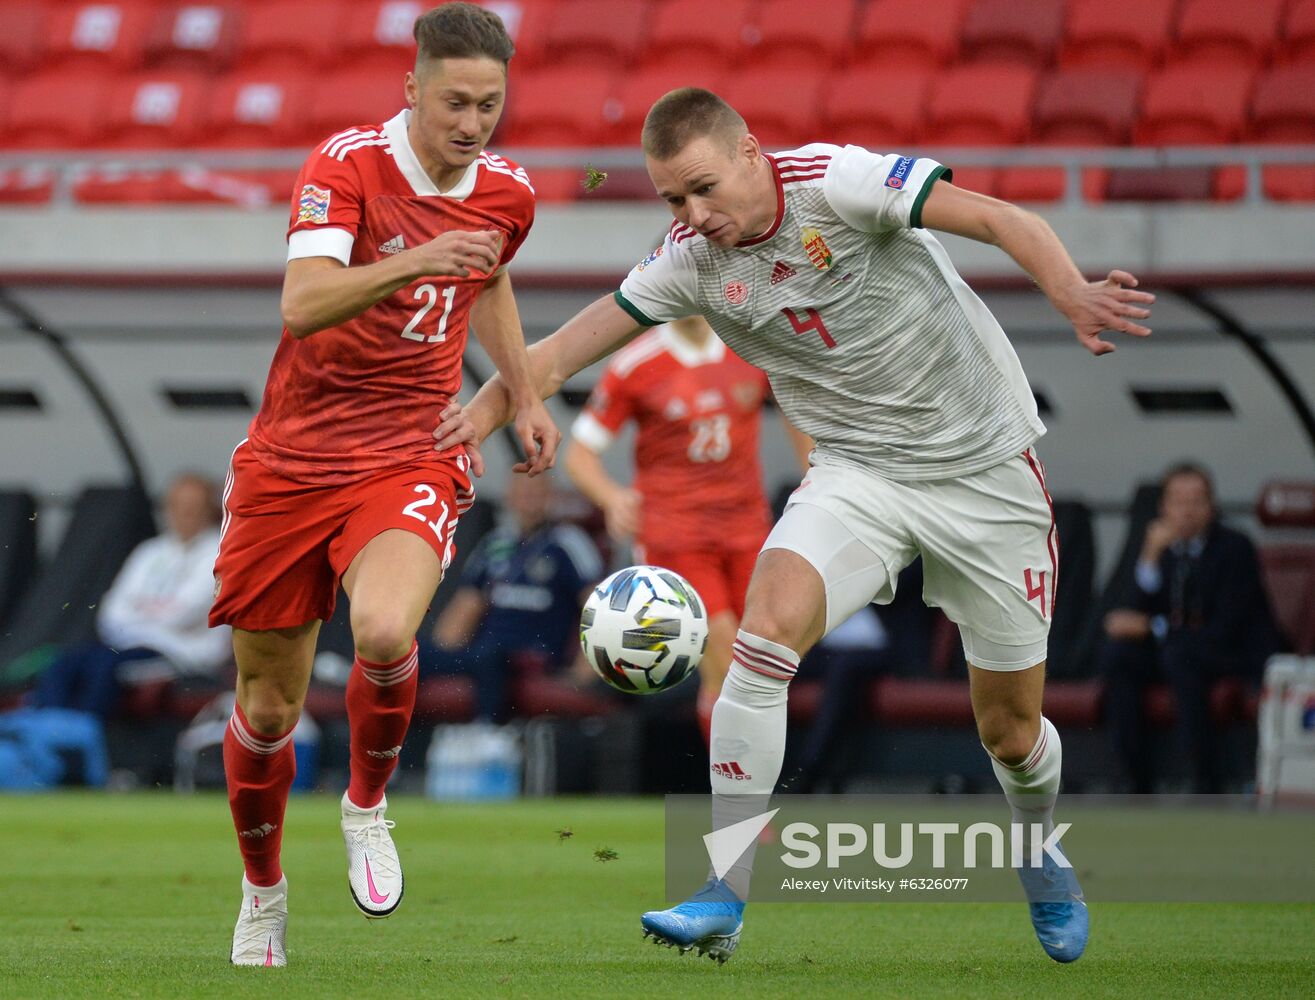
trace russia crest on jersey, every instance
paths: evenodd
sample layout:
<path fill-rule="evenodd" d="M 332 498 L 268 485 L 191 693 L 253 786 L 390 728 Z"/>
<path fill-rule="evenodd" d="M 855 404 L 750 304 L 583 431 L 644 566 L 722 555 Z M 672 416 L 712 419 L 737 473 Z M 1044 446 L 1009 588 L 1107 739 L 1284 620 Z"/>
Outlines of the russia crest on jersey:
<path fill-rule="evenodd" d="M 331 196 L 330 190 L 311 184 L 307 184 L 303 186 L 300 196 L 297 221 L 322 224 L 327 223 Z"/>

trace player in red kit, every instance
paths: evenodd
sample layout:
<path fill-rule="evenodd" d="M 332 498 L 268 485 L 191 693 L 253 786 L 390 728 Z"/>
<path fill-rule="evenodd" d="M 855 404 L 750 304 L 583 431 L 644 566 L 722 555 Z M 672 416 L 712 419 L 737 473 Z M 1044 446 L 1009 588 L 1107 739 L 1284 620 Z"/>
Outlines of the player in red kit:
<path fill-rule="evenodd" d="M 688 579 L 703 598 L 709 619 L 708 645 L 700 668 L 698 719 L 706 741 L 714 705 L 727 672 L 748 585 L 759 550 L 771 527 L 769 504 L 763 491 L 759 452 L 760 415 L 770 391 L 766 375 L 728 350 L 703 318 L 694 315 L 645 333 L 613 358 L 574 425 L 563 465 L 576 486 L 604 511 L 608 532 L 619 541 L 633 541 L 637 561 L 670 568 Z M 634 485 L 625 487 L 607 474 L 600 457 L 625 424 L 635 421 Z M 792 441 L 805 461 L 810 442 L 791 428 Z"/>
<path fill-rule="evenodd" d="M 351 746 L 350 784 L 340 804 L 351 894 L 366 917 L 387 917 L 401 901 L 404 883 L 383 796 L 410 721 L 416 690 L 415 632 L 451 558 L 456 523 L 472 502 L 480 458 L 458 447 L 435 453 L 431 432 L 456 399 L 469 323 L 518 398 L 517 431 L 532 475 L 551 466 L 559 436 L 528 379 L 525 345 L 506 268 L 533 224 L 534 194 L 523 169 L 483 149 L 502 111 L 512 44 L 498 17 L 471 4 L 449 2 L 416 19 L 417 65 L 404 79 L 407 107 L 389 121 L 346 129 L 322 142 L 309 157 L 295 186 L 282 305 L 284 327 L 259 412 L 231 460 L 210 624 L 231 624 L 238 670 L 237 704 L 223 743 L 229 799 L 245 869 L 242 902 L 230 958 L 235 965 L 286 965 L 287 883 L 279 862 L 285 807 L 295 768 L 291 736 L 305 698 L 320 623 L 331 616 L 339 583 L 349 596 L 356 657 L 346 691 Z"/>

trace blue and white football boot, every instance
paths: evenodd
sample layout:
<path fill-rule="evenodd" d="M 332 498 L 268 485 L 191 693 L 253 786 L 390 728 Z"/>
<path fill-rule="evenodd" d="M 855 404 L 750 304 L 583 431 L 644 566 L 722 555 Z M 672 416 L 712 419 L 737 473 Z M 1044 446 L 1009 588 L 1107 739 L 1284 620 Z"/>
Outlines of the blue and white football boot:
<path fill-rule="evenodd" d="M 742 917 L 745 905 L 722 881 L 710 879 L 701 890 L 688 900 L 667 910 L 645 912 L 641 918 L 644 938 L 652 937 L 656 944 L 678 948 L 682 954 L 694 949 L 721 964 L 725 963 L 736 949 L 743 926 Z"/>
<path fill-rule="evenodd" d="M 1048 956 L 1061 964 L 1076 961 L 1084 952 L 1089 937 L 1089 914 L 1073 868 L 1061 866 L 1048 852 L 1043 854 L 1042 865 L 1037 868 L 1025 866 L 1019 868 L 1018 873 L 1028 899 L 1031 918 L 1038 940 Z M 1057 844 L 1054 851 L 1064 857 Z"/>

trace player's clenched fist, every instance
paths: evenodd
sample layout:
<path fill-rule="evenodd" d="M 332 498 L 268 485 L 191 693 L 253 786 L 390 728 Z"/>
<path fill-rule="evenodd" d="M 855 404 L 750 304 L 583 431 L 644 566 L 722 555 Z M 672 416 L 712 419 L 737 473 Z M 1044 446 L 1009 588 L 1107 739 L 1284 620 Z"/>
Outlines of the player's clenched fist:
<path fill-rule="evenodd" d="M 490 231 L 456 231 L 446 232 L 411 252 L 416 255 L 419 273 L 425 275 L 467 277 L 474 273 L 490 274 L 497 268 L 500 258 L 503 239 L 501 233 Z"/>

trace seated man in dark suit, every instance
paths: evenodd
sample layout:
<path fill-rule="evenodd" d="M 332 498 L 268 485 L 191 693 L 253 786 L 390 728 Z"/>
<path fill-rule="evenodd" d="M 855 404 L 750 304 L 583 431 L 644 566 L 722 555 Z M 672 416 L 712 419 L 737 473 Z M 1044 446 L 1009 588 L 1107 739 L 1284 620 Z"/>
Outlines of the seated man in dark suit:
<path fill-rule="evenodd" d="M 1163 478 L 1158 518 L 1148 525 L 1130 593 L 1124 607 L 1110 611 L 1104 622 L 1107 639 L 1101 654 L 1101 668 L 1107 679 L 1108 716 L 1116 746 L 1136 793 L 1153 791 L 1155 776 L 1143 707 L 1143 692 L 1149 684 L 1165 680 L 1173 690 L 1180 738 L 1191 769 L 1194 791 L 1220 791 L 1221 773 L 1210 707 L 1210 692 L 1214 681 L 1226 676 L 1257 679 L 1268 656 L 1277 648 L 1276 636 L 1254 546 L 1244 535 L 1218 523 L 1210 474 L 1197 465 L 1183 464 L 1171 468 Z"/>

